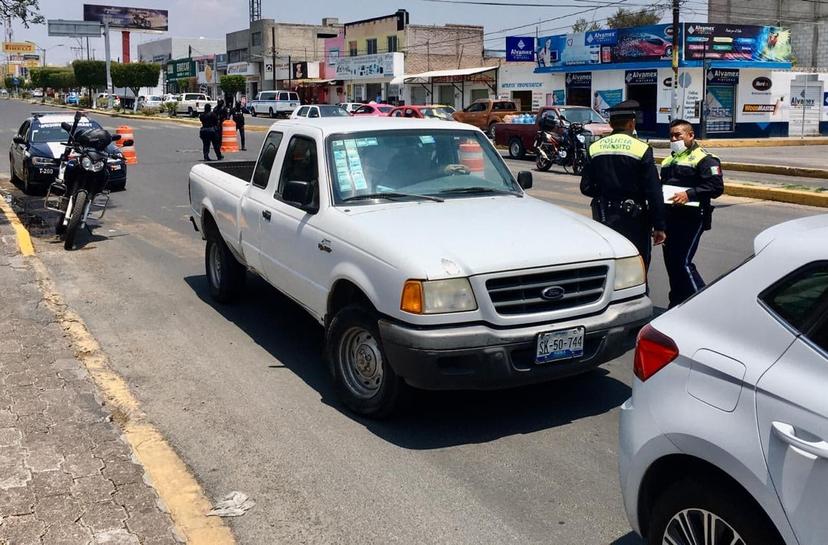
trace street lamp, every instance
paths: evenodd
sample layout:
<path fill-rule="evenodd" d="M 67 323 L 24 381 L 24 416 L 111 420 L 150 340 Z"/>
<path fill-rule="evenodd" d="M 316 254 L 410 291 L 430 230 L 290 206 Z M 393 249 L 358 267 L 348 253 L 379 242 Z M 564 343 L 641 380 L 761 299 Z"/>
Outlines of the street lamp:
<path fill-rule="evenodd" d="M 30 42 L 35 45 L 36 49 L 42 52 L 42 66 L 45 67 L 46 65 L 46 52 L 47 50 L 56 48 L 61 47 L 65 47 L 65 44 L 57 44 L 46 48 L 40 47 L 37 43 L 33 42 Z"/>

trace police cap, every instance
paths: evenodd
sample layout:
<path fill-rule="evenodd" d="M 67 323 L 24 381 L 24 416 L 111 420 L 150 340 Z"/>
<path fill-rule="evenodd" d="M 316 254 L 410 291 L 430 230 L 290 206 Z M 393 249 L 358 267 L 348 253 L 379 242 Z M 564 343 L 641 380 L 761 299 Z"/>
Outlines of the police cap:
<path fill-rule="evenodd" d="M 640 111 L 640 105 L 638 101 L 634 100 L 627 100 L 611 107 L 607 110 L 611 119 L 635 118 Z"/>

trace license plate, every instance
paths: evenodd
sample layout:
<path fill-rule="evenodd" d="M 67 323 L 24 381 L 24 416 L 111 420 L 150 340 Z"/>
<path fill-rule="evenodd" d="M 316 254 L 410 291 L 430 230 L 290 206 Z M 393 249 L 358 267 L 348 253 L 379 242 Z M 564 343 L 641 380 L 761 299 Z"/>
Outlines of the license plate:
<path fill-rule="evenodd" d="M 121 170 L 121 165 L 117 164 L 113 165 L 110 165 L 110 169 L 113 171 L 117 171 Z"/>
<path fill-rule="evenodd" d="M 39 174 L 47 175 L 51 175 L 54 174 L 54 170 L 51 168 L 39 168 Z"/>
<path fill-rule="evenodd" d="M 584 345 L 585 327 L 576 327 L 568 329 L 541 333 L 538 337 L 536 356 L 536 363 L 545 363 L 582 357 L 584 353 Z"/>

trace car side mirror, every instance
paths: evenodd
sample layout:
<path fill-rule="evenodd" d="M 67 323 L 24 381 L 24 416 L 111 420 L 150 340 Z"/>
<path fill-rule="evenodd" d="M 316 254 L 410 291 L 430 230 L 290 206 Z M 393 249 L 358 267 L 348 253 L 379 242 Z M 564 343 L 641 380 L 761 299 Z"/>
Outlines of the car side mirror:
<path fill-rule="evenodd" d="M 528 171 L 520 171 L 518 175 L 517 181 L 521 188 L 525 190 L 533 187 L 533 177 L 532 172 Z"/>
<path fill-rule="evenodd" d="M 316 213 L 319 207 L 314 204 L 314 186 L 311 182 L 305 181 L 291 180 L 286 182 L 282 194 L 282 199 L 285 203 L 310 213 Z"/>
<path fill-rule="evenodd" d="M 21 136 L 17 135 L 16 134 L 13 138 L 13 143 L 20 145 L 25 145 L 25 138 Z"/>

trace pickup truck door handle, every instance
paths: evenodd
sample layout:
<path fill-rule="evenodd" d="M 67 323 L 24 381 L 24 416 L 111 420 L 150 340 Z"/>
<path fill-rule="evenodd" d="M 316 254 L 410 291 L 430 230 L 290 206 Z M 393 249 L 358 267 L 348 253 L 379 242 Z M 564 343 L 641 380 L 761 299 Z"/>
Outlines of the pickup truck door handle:
<path fill-rule="evenodd" d="M 781 440 L 790 445 L 819 458 L 828 459 L 828 442 L 823 441 L 811 442 L 797 437 L 794 427 L 789 424 L 773 421 L 772 426 L 774 434 Z"/>
<path fill-rule="evenodd" d="M 262 212 L 262 216 L 265 220 L 269 222 L 270 221 L 272 216 L 270 211 L 268 210 L 263 210 Z"/>

